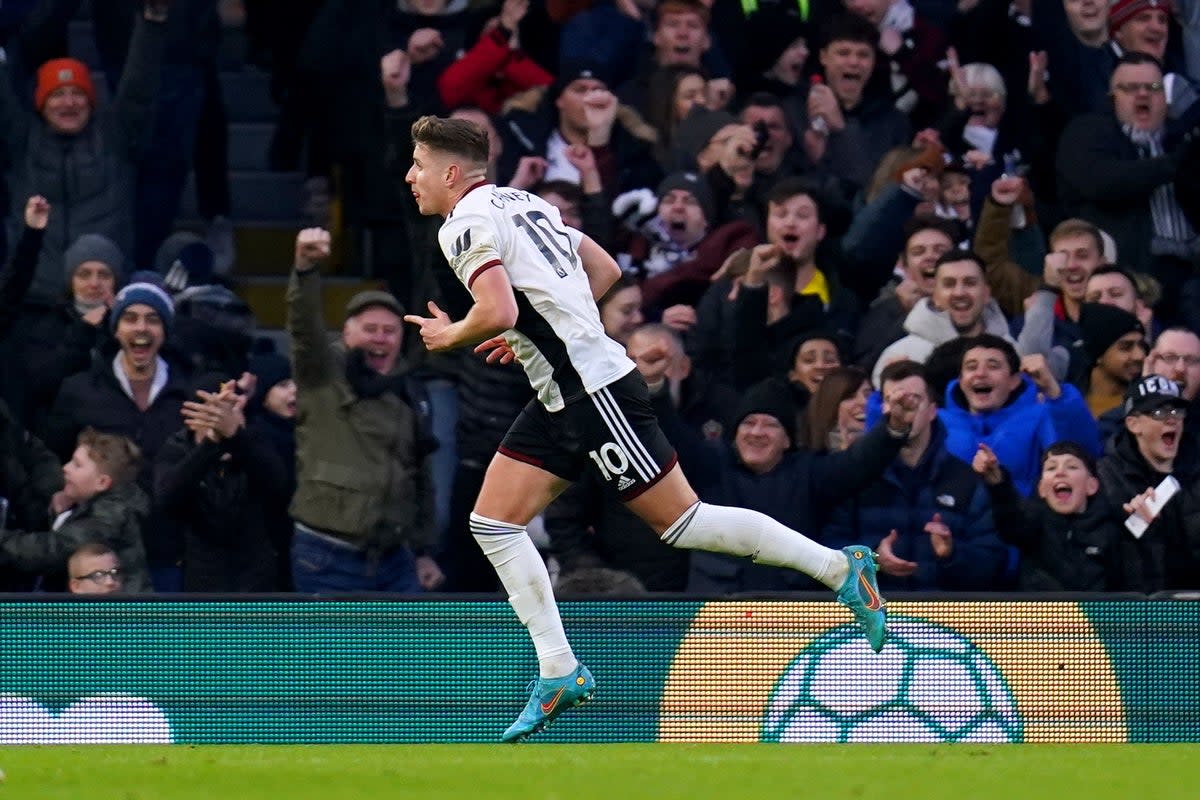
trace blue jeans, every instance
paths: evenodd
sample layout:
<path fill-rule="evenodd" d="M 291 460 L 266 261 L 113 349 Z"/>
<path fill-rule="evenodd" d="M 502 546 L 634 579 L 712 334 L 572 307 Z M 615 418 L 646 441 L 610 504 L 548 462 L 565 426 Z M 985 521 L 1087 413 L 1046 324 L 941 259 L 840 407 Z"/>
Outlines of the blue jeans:
<path fill-rule="evenodd" d="M 332 537 L 311 531 L 297 524 L 294 530 L 291 557 L 294 591 L 306 594 L 338 594 L 368 592 L 421 593 L 422 589 L 417 579 L 414 556 L 408 547 L 404 547 L 376 556 Z"/>

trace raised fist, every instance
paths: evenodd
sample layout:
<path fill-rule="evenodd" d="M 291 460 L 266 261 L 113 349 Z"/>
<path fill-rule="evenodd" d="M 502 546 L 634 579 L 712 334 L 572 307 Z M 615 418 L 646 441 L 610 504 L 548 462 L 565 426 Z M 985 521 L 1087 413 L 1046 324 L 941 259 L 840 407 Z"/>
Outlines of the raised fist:
<path fill-rule="evenodd" d="M 317 267 L 319 263 L 329 257 L 331 250 L 331 236 L 329 232 L 320 228 L 308 228 L 300 231 L 296 238 L 295 249 L 295 267 L 298 272 L 307 272 Z"/>
<path fill-rule="evenodd" d="M 440 53 L 444 43 L 441 33 L 433 28 L 422 28 L 413 32 L 409 38 L 406 49 L 408 57 L 413 65 L 418 65 L 430 61 Z"/>
<path fill-rule="evenodd" d="M 1019 177 L 1006 176 L 993 181 L 991 188 L 991 198 L 1000 205 L 1010 206 L 1017 202 L 1020 198 L 1025 186 L 1025 181 Z"/>
<path fill-rule="evenodd" d="M 386 92 L 402 92 L 407 90 L 411 73 L 411 62 L 405 50 L 395 49 L 382 57 L 380 63 L 382 84 Z"/>
<path fill-rule="evenodd" d="M 24 222 L 27 227 L 38 230 L 44 230 L 48 223 L 51 207 L 48 201 L 39 194 L 28 198 L 24 212 Z"/>

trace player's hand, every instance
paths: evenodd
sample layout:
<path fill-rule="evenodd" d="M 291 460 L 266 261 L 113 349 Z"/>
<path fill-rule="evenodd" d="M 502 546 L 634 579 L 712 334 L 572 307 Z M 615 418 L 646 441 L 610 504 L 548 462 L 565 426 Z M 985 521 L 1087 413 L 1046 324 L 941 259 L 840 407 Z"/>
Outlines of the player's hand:
<path fill-rule="evenodd" d="M 1025 182 L 1022 178 L 1014 176 L 1004 176 L 994 181 L 991 186 L 991 197 L 996 203 L 1006 206 L 1010 206 L 1017 202 L 1024 189 Z"/>
<path fill-rule="evenodd" d="M 297 272 L 307 272 L 315 268 L 323 261 L 329 257 L 331 250 L 331 236 L 329 232 L 320 228 L 307 228 L 299 232 L 296 238 L 294 256 L 294 265 Z"/>
<path fill-rule="evenodd" d="M 407 43 L 406 51 L 409 59 L 413 65 L 419 65 L 434 59 L 440 52 L 444 44 L 442 34 L 434 28 L 420 28 L 412 33 Z"/>
<path fill-rule="evenodd" d="M 875 549 L 878 556 L 878 569 L 885 574 L 897 577 L 908 577 L 915 573 L 918 568 L 918 563 L 899 558 L 894 551 L 894 546 L 899 537 L 898 531 L 893 529 L 879 544 Z"/>
<path fill-rule="evenodd" d="M 1123 504 L 1124 511 L 1129 514 L 1135 514 L 1148 523 L 1153 522 L 1155 517 L 1151 510 L 1147 506 L 1148 502 L 1154 498 L 1155 492 L 1154 488 L 1150 487 L 1141 493 L 1132 498 L 1129 502 Z"/>
<path fill-rule="evenodd" d="M 33 195 L 27 201 L 24 211 L 24 222 L 27 227 L 38 230 L 44 230 L 48 224 L 51 207 L 48 201 L 42 195 Z"/>
<path fill-rule="evenodd" d="M 475 347 L 472 351 L 478 354 L 486 354 L 485 363 L 507 365 L 517 359 L 515 353 L 503 336 L 496 336 L 484 341 Z"/>
<path fill-rule="evenodd" d="M 509 187 L 526 190 L 530 190 L 542 181 L 548 167 L 548 162 L 545 158 L 538 156 L 524 156 L 519 159 L 516 170 L 509 183 Z"/>
<path fill-rule="evenodd" d="M 954 546 L 952 532 L 943 522 L 939 514 L 935 513 L 930 521 L 924 527 L 925 532 L 929 534 L 931 545 L 935 555 L 939 559 L 946 559 L 951 557 Z"/>
<path fill-rule="evenodd" d="M 697 323 L 698 319 L 695 309 L 691 306 L 684 304 L 679 304 L 667 308 L 662 315 L 661 322 L 668 327 L 681 333 L 686 333 Z"/>
<path fill-rule="evenodd" d="M 432 301 L 428 301 L 427 306 L 433 316 L 428 318 L 412 314 L 406 315 L 404 321 L 418 325 L 423 340 L 428 350 L 432 352 L 437 352 L 451 349 L 451 345 L 447 342 L 442 334 L 451 324 L 449 316 Z"/>
<path fill-rule="evenodd" d="M 1040 392 L 1048 399 L 1053 400 L 1061 396 L 1061 386 L 1054 376 L 1044 356 L 1038 353 L 1025 356 L 1021 360 L 1021 369 L 1035 384 Z"/>
<path fill-rule="evenodd" d="M 993 486 L 999 485 L 1003 480 L 1003 472 L 997 457 L 988 445 L 981 442 L 972 461 L 972 468 L 988 485 Z"/>
<path fill-rule="evenodd" d="M 445 581 L 445 575 L 434 559 L 428 556 L 418 556 L 415 560 L 416 575 L 419 583 L 424 590 L 431 591 L 440 587 Z"/>

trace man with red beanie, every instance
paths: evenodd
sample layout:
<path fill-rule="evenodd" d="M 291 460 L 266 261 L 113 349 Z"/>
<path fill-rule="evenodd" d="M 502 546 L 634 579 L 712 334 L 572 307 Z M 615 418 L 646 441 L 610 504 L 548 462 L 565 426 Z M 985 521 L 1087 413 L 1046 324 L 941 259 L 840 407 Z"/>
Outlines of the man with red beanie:
<path fill-rule="evenodd" d="M 13 206 L 7 218 L 13 242 L 26 197 L 43 195 L 55 209 L 44 237 L 37 268 L 25 301 L 50 305 L 60 302 L 67 292 L 62 265 L 66 248 L 83 234 L 102 234 L 130 253 L 132 238 L 135 168 L 158 84 L 159 67 L 164 47 L 168 0 L 146 0 L 130 45 L 129 57 L 111 108 L 98 111 L 95 88 L 87 66 L 72 58 L 48 60 L 38 69 L 34 99 L 36 114 L 29 112 L 14 94 L 6 65 L 0 65 L 0 144 L 9 154 L 6 178 Z"/>

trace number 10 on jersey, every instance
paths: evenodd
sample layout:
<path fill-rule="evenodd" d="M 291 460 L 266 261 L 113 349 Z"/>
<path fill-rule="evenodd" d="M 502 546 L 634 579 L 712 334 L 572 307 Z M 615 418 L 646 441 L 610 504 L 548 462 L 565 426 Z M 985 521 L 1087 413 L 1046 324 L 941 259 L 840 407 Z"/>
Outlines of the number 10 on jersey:
<path fill-rule="evenodd" d="M 522 214 L 512 214 L 511 219 L 529 238 L 558 276 L 562 278 L 567 276 L 567 267 L 578 269 L 578 258 L 574 250 L 568 233 L 557 228 L 546 214 L 537 210 L 530 210 Z M 565 247 L 560 242 L 565 243 Z"/>

